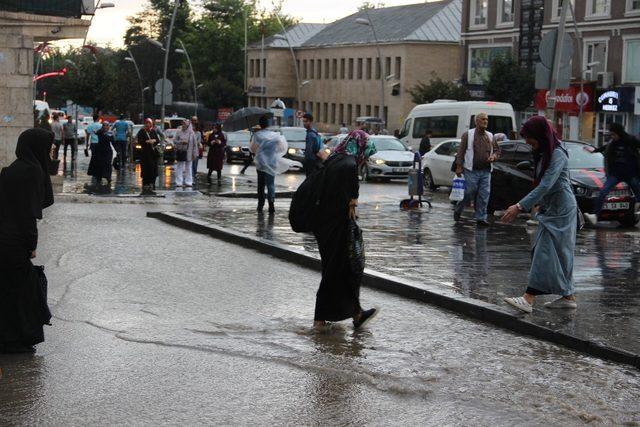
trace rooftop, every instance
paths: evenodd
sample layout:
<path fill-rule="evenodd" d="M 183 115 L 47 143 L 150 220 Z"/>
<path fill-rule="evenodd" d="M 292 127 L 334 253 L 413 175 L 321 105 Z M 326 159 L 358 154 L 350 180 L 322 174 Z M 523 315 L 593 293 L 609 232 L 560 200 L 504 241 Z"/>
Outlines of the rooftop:
<path fill-rule="evenodd" d="M 310 23 L 300 23 L 296 25 L 288 28 L 285 33 L 278 33 L 277 35 L 265 38 L 265 48 L 288 48 L 289 46 L 286 39 L 279 38 L 283 36 L 287 37 L 293 48 L 299 47 L 310 38 L 315 35 L 327 26 L 326 24 Z M 248 47 L 251 49 L 259 49 L 261 46 L 261 41 L 252 44 Z"/>

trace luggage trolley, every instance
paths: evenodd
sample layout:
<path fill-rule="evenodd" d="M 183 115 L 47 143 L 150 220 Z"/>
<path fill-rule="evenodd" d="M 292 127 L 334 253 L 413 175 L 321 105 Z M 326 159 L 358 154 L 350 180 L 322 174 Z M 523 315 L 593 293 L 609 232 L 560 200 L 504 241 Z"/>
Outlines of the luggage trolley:
<path fill-rule="evenodd" d="M 412 168 L 409 172 L 408 177 L 408 193 L 411 198 L 401 200 L 400 204 L 400 208 L 404 210 L 409 209 L 417 209 L 423 206 L 423 201 L 428 204 L 429 208 L 433 208 L 429 199 L 423 199 L 424 191 L 424 175 L 422 165 L 422 158 L 418 152 L 415 152 Z M 413 198 L 417 196 L 417 200 Z"/>

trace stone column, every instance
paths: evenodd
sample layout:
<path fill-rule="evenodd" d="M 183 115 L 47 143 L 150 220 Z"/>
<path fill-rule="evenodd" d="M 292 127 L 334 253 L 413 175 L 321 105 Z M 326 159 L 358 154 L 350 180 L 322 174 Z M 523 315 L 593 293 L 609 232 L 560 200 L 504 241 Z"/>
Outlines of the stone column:
<path fill-rule="evenodd" d="M 34 41 L 32 37 L 21 34 L 20 28 L 12 27 L 0 27 L 0 80 L 3 84 L 0 84 L 0 167 L 6 166 L 15 159 L 15 144 L 20 133 L 33 125 L 33 60 L 33 51 Z"/>

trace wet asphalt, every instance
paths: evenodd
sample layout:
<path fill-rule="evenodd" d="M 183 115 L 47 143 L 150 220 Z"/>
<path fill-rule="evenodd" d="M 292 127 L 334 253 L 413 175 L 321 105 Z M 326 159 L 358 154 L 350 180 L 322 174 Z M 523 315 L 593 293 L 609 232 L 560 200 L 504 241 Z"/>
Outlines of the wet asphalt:
<path fill-rule="evenodd" d="M 320 279 L 318 273 L 212 238 L 180 230 L 144 216 L 150 206 L 133 203 L 58 203 L 47 210 L 40 227 L 39 263 L 45 264 L 50 283 L 49 299 L 55 318 L 35 356 L 0 356 L 0 425 L 202 425 L 206 424 L 347 425 L 467 424 L 482 425 L 581 425 L 587 422 L 636 425 L 640 422 L 640 373 L 635 369 L 603 361 L 461 318 L 454 314 L 387 294 L 363 289 L 363 306 L 380 306 L 381 314 L 366 330 L 354 332 L 348 321 L 320 334 L 311 329 L 315 293 Z M 154 209 L 171 210 L 184 208 L 160 199 Z M 193 208 L 203 208 L 211 202 L 195 198 Z"/>

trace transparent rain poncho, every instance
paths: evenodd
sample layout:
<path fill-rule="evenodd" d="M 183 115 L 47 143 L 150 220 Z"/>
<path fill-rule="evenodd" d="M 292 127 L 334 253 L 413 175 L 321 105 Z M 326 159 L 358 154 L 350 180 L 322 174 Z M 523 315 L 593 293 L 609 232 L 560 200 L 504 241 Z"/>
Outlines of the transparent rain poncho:
<path fill-rule="evenodd" d="M 287 152 L 288 144 L 284 136 L 276 132 L 266 129 L 264 129 L 256 132 L 253 136 L 253 140 L 256 146 L 255 155 L 255 161 L 256 169 L 274 176 L 288 170 L 289 164 L 283 157 Z"/>

